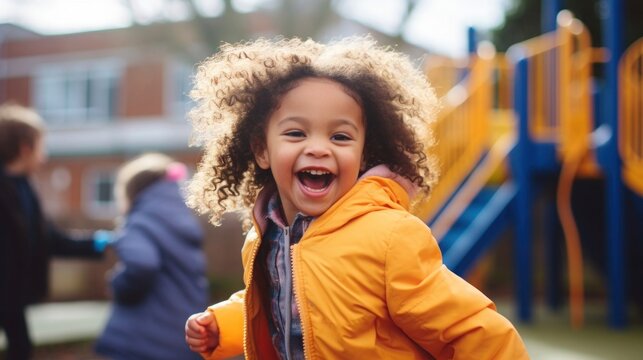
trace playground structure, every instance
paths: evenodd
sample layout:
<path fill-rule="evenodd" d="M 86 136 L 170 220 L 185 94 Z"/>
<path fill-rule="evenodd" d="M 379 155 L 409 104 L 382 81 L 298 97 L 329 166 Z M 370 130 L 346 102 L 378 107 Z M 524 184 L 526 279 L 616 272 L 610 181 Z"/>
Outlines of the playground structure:
<path fill-rule="evenodd" d="M 583 264 L 591 260 L 606 276 L 609 325 L 620 329 L 626 325 L 628 294 L 643 278 L 632 258 L 643 258 L 643 97 L 643 39 L 639 39 L 625 51 L 620 51 L 617 14 L 622 14 L 622 0 L 606 1 L 611 17 L 605 21 L 605 48 L 593 48 L 590 35 L 583 23 L 568 11 L 558 12 L 556 4 L 545 7 L 556 19 L 542 35 L 512 46 L 505 54 L 497 54 L 491 45 L 486 43 L 475 44 L 467 65 L 445 59 L 427 62 L 426 74 L 442 98 L 443 108 L 433 128 L 438 144 L 431 151 L 440 162 L 440 181 L 434 189 L 430 200 L 421 204 L 417 214 L 429 224 L 443 251 L 444 263 L 454 272 L 464 276 L 509 226 L 514 230 L 514 279 L 518 318 L 524 322 L 532 321 L 534 226 L 543 226 L 550 229 L 545 239 L 546 297 L 551 305 L 560 297 L 556 284 L 562 280 L 557 241 L 565 242 L 571 321 L 573 327 L 582 327 L 584 309 Z M 545 199 L 552 205 L 545 224 L 535 224 L 534 203 L 536 198 Z M 576 180 L 589 180 L 602 190 L 597 192 L 574 188 Z M 601 78 L 593 75 L 596 68 L 603 69 Z M 579 210 L 601 208 L 600 213 Z M 562 236 L 557 236 L 557 226 L 562 227 Z"/>

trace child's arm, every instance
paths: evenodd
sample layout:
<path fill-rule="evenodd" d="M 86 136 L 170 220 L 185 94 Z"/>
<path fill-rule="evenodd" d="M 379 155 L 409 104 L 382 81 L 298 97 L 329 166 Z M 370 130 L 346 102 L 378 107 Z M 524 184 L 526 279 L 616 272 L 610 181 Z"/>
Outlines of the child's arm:
<path fill-rule="evenodd" d="M 46 221 L 46 234 L 52 254 L 63 257 L 78 257 L 99 259 L 103 256 L 103 252 L 96 248 L 94 239 L 90 236 L 73 236 L 60 230 L 56 225 L 49 221 Z"/>
<path fill-rule="evenodd" d="M 239 291 L 233 295 L 227 300 L 211 306 L 204 312 L 195 314 L 189 317 L 185 325 L 186 341 L 192 351 L 199 352 L 205 359 L 220 359 L 238 355 L 243 353 L 243 307 L 245 291 Z"/>
<path fill-rule="evenodd" d="M 459 359 L 529 359 L 526 349 L 519 335 L 511 323 L 496 311 L 493 303 L 474 287 L 448 270 L 442 263 L 442 257 L 437 243 L 426 226 L 419 219 L 410 217 L 396 223 L 392 233 L 395 238 L 390 241 L 386 262 L 387 301 L 390 313 L 398 326 L 417 343 L 438 359 L 448 358 Z"/>

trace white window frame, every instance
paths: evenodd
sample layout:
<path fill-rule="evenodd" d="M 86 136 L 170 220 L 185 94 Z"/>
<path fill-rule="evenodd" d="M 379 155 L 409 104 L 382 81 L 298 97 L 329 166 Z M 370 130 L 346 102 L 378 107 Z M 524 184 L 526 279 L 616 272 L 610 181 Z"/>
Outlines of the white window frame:
<path fill-rule="evenodd" d="M 117 214 L 117 208 L 115 198 L 113 192 L 114 184 L 116 180 L 116 168 L 112 167 L 104 166 L 102 167 L 94 167 L 85 171 L 83 175 L 83 206 L 88 216 L 95 219 L 107 219 L 114 218 Z M 112 196 L 110 201 L 105 202 L 98 200 L 99 192 L 99 182 L 105 178 L 109 178 L 111 181 Z"/>
<path fill-rule="evenodd" d="M 90 61 L 51 64 L 41 65 L 35 70 L 33 96 L 37 108 L 49 125 L 63 126 L 102 123 L 112 120 L 116 115 L 118 104 L 118 95 L 123 71 L 121 62 L 117 60 L 96 60 Z"/>
<path fill-rule="evenodd" d="M 193 80 L 197 67 L 186 62 L 177 59 L 170 62 L 169 68 L 166 72 L 166 78 L 168 82 L 166 97 L 166 103 L 170 105 L 170 116 L 177 121 L 186 121 L 189 111 L 195 106 L 194 102 L 190 99 L 189 94 L 193 85 Z"/>

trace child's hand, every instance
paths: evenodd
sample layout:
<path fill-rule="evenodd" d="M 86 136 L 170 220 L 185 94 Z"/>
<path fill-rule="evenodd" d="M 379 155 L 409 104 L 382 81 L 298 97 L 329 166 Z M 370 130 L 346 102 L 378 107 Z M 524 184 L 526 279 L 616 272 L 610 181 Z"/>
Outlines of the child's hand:
<path fill-rule="evenodd" d="M 205 312 L 193 314 L 187 319 L 185 327 L 186 341 L 192 351 L 202 353 L 211 352 L 219 345 L 219 331 L 216 319 L 209 311 L 205 311 Z"/>
<path fill-rule="evenodd" d="M 96 251 L 100 253 L 104 252 L 106 247 L 112 245 L 116 240 L 116 234 L 112 231 L 100 229 L 101 230 L 96 230 L 93 234 L 93 246 Z"/>

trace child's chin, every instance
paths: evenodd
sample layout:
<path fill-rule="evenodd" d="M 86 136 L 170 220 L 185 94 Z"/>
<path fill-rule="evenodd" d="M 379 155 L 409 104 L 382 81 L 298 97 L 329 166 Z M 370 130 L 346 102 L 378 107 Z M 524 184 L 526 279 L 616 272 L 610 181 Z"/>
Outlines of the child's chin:
<path fill-rule="evenodd" d="M 330 207 L 331 206 L 322 206 L 318 207 L 307 207 L 303 209 L 300 209 L 300 211 L 303 215 L 307 216 L 318 217 L 320 216 L 327 211 Z"/>

